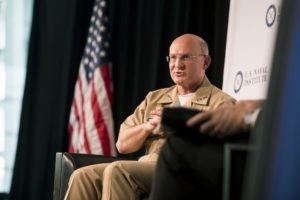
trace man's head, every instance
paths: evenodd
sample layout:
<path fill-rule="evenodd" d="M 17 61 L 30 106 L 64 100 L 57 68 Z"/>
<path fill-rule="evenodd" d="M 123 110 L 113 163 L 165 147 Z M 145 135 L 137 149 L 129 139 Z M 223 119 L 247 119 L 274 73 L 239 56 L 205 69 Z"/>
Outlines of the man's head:
<path fill-rule="evenodd" d="M 211 60 L 209 53 L 208 46 L 206 42 L 201 38 L 195 35 L 191 34 L 184 34 L 173 41 L 170 47 L 168 59 L 171 78 L 179 87 L 183 89 L 184 93 L 188 92 L 194 92 L 202 83 L 203 79 L 205 75 L 205 70 L 209 67 Z"/>

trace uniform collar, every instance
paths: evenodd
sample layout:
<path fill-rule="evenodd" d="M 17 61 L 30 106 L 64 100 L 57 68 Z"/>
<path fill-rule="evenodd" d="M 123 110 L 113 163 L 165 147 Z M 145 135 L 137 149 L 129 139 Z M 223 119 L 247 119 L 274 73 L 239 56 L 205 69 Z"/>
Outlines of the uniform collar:
<path fill-rule="evenodd" d="M 213 86 L 210 82 L 206 76 L 205 76 L 201 85 L 196 91 L 194 96 L 191 100 L 192 103 L 194 104 L 203 105 L 207 105 L 210 98 Z M 163 104 L 172 104 L 179 103 L 178 97 L 177 86 L 174 86 L 170 89 L 172 90 L 167 91 L 165 95 L 158 101 L 158 103 Z"/>
<path fill-rule="evenodd" d="M 212 92 L 213 86 L 210 82 L 206 76 L 205 75 L 202 85 L 196 91 L 194 96 L 191 100 L 192 103 L 202 105 L 208 105 L 209 100 Z"/>
<path fill-rule="evenodd" d="M 168 90 L 158 102 L 158 103 L 163 104 L 171 104 L 177 102 L 175 103 L 179 102 L 177 92 L 177 88 L 178 87 L 174 86 L 169 90 Z"/>

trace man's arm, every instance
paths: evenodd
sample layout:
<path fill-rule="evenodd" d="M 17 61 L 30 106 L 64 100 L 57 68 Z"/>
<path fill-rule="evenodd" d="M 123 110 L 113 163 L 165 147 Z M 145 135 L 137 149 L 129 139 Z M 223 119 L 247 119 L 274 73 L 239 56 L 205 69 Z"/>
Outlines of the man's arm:
<path fill-rule="evenodd" d="M 250 129 L 250 125 L 245 121 L 245 117 L 247 113 L 253 113 L 257 109 L 262 107 L 264 100 L 241 100 L 243 101 L 238 101 L 235 105 L 231 106 L 227 106 L 225 105 L 218 108 L 214 110 L 200 113 L 191 118 L 187 122 L 187 126 L 191 127 L 194 126 L 199 126 L 199 132 L 203 134 L 207 134 L 211 136 L 215 136 L 221 138 L 231 135 L 239 134 L 239 133 L 247 131 Z"/>
<path fill-rule="evenodd" d="M 119 152 L 123 154 L 131 153 L 139 150 L 143 145 L 146 139 L 151 133 L 155 132 L 155 130 L 159 125 L 161 121 L 162 107 L 158 107 L 150 113 L 153 117 L 146 122 L 142 124 L 129 128 L 122 130 L 120 130 L 118 140 L 116 144 L 116 146 Z"/>

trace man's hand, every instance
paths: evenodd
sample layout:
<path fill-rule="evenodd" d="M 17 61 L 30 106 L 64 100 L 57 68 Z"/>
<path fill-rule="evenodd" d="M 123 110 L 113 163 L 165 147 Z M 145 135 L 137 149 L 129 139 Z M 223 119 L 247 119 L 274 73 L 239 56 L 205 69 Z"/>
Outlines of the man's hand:
<path fill-rule="evenodd" d="M 147 123 L 146 123 L 144 128 L 148 131 L 153 133 L 157 132 L 157 129 L 159 129 L 161 121 L 161 119 L 163 108 L 160 106 L 159 106 L 154 109 L 154 110 L 150 112 L 151 118 L 150 117 Z"/>
<path fill-rule="evenodd" d="M 147 122 L 130 128 L 119 132 L 118 140 L 117 141 L 116 146 L 119 152 L 123 154 L 130 153 L 134 152 L 140 149 L 143 145 L 148 136 L 156 131 L 156 129 L 159 129 L 159 127 L 161 119 L 162 111 L 162 107 L 157 107 L 152 111 L 150 113 L 151 117 Z"/>
<path fill-rule="evenodd" d="M 211 136 L 215 136 L 219 138 L 223 138 L 227 136 L 241 133 L 250 129 L 250 126 L 247 124 L 245 124 L 244 117 L 247 112 L 253 112 L 257 108 L 262 106 L 263 101 L 259 100 L 249 100 L 245 101 L 241 101 L 237 102 L 234 106 L 222 106 L 212 111 L 208 111 L 200 113 L 190 118 L 186 123 L 188 127 L 199 126 L 199 132 L 203 134 L 207 134 Z"/>

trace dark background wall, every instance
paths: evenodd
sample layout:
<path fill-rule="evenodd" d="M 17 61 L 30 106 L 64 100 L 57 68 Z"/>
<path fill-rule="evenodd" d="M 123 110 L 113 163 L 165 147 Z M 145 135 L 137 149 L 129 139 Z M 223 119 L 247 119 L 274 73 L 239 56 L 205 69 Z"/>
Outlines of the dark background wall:
<path fill-rule="evenodd" d="M 67 125 L 74 87 L 77 76 L 79 64 L 84 46 L 92 8 L 94 0 L 40 0 L 34 2 L 34 10 L 28 61 L 26 82 L 24 94 L 21 121 L 15 167 L 11 191 L 11 199 L 33 200 L 52 199 L 55 152 L 67 151 L 68 143 Z M 113 107 L 115 126 L 117 131 L 120 124 L 133 110 L 144 97 L 149 90 L 167 86 L 172 83 L 169 77 L 168 65 L 165 61 L 169 46 L 173 39 L 183 33 L 192 33 L 201 36 L 208 42 L 213 63 L 206 73 L 214 84 L 221 87 L 222 81 L 229 7 L 229 0 L 137 0 L 111 0 L 112 49 L 113 57 L 113 78 L 115 102 Z"/>

